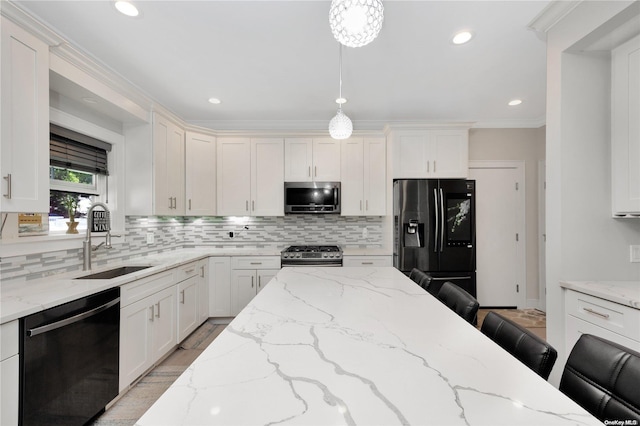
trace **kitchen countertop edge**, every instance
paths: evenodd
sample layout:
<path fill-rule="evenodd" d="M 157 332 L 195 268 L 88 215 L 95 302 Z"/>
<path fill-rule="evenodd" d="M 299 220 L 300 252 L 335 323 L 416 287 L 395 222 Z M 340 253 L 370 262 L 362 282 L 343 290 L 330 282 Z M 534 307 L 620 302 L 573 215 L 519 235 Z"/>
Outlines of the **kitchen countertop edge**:
<path fill-rule="evenodd" d="M 606 300 L 640 310 L 640 281 L 560 281 L 560 286 L 566 289 L 572 290 L 586 294 Z"/>

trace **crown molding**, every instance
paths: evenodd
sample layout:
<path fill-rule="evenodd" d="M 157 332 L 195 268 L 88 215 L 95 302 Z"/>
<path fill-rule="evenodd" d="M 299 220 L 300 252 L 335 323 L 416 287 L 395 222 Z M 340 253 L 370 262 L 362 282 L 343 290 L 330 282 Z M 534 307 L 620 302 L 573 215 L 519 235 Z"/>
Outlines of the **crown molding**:
<path fill-rule="evenodd" d="M 542 116 L 537 118 L 532 119 L 502 120 L 480 121 L 477 122 L 471 127 L 476 128 L 538 128 L 546 125 L 546 116 Z"/>
<path fill-rule="evenodd" d="M 65 42 L 62 37 L 15 4 L 10 0 L 0 0 L 0 14 L 4 17 L 10 20 L 21 27 L 40 39 L 50 46 L 56 46 Z"/>
<path fill-rule="evenodd" d="M 545 34 L 547 32 L 581 3 L 585 0 L 555 0 L 550 3 L 535 17 L 530 22 L 527 27 L 539 33 Z"/>

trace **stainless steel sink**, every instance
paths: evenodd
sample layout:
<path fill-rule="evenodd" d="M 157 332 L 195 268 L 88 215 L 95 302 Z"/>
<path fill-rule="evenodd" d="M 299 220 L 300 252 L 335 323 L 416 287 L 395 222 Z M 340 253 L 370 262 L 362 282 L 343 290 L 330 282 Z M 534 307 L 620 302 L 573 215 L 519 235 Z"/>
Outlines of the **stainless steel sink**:
<path fill-rule="evenodd" d="M 152 267 L 153 266 L 124 266 L 104 271 L 88 275 L 77 277 L 73 279 L 110 279 L 118 277 L 132 273 Z"/>

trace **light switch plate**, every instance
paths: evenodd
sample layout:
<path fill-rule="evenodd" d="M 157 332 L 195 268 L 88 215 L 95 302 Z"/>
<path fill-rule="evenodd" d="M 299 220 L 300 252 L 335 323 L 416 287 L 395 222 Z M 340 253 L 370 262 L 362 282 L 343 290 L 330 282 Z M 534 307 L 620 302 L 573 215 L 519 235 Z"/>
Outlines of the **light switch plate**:
<path fill-rule="evenodd" d="M 640 263 L 640 245 L 630 245 L 630 262 L 635 263 Z"/>
<path fill-rule="evenodd" d="M 147 244 L 153 244 L 154 242 L 154 234 L 151 232 L 147 232 L 146 236 L 146 240 Z"/>

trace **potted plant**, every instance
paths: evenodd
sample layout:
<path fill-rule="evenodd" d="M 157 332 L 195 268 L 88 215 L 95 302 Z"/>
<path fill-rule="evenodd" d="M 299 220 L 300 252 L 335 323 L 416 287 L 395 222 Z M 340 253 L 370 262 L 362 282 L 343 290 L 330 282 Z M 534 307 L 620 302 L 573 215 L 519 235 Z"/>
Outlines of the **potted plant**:
<path fill-rule="evenodd" d="M 77 234 L 78 232 L 77 227 L 79 222 L 75 222 L 75 215 L 77 210 L 79 198 L 78 197 L 70 194 L 66 194 L 62 200 L 62 204 L 66 209 L 68 211 L 69 219 L 66 223 L 68 228 L 66 233 L 71 234 Z"/>

